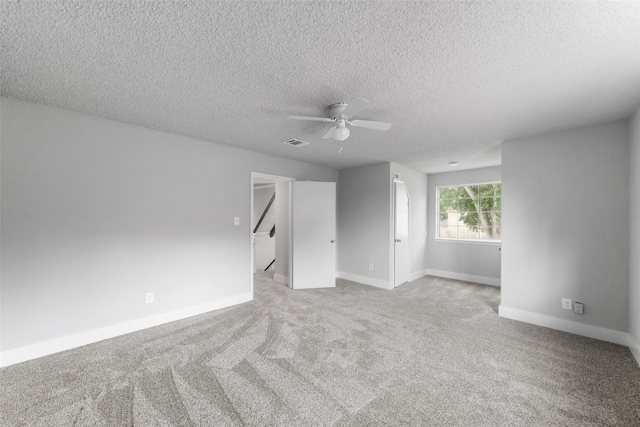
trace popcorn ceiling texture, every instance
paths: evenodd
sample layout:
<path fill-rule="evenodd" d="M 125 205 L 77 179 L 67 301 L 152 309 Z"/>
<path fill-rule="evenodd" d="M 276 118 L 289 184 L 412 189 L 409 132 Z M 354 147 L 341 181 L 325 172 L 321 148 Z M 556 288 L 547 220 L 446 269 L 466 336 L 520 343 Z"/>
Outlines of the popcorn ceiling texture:
<path fill-rule="evenodd" d="M 628 117 L 640 102 L 640 2 L 323 2 L 270 1 L 266 2 L 129 2 L 3 1 L 1 17 L 2 95 L 246 149 L 342 169 L 388 160 L 430 173 L 446 170 L 450 160 L 458 160 L 461 169 L 500 164 L 500 142 L 511 138 Z M 357 118 L 394 123 L 388 133 L 357 128 L 346 141 L 322 140 L 327 123 L 287 121 L 287 115 L 325 116 L 328 105 L 363 96 L 372 102 Z M 281 143 L 291 137 L 312 143 L 298 149 Z"/>

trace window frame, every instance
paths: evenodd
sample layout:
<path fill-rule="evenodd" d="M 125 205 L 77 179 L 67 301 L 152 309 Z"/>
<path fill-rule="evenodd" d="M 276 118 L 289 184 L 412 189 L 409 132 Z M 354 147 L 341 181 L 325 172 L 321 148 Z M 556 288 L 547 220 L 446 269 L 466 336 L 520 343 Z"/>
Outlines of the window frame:
<path fill-rule="evenodd" d="M 480 244 L 501 245 L 502 241 L 501 239 L 482 239 L 478 238 L 474 239 L 465 238 L 441 237 L 439 235 L 440 219 L 440 188 L 451 188 L 453 187 L 458 188 L 466 186 L 479 186 L 487 184 L 502 184 L 502 180 L 496 180 L 494 181 L 483 181 L 472 183 L 437 185 L 435 187 L 435 197 L 434 202 L 435 206 L 434 237 L 434 241 Z M 502 193 L 501 191 L 500 199 L 502 199 Z M 502 213 L 502 208 L 499 212 Z"/>

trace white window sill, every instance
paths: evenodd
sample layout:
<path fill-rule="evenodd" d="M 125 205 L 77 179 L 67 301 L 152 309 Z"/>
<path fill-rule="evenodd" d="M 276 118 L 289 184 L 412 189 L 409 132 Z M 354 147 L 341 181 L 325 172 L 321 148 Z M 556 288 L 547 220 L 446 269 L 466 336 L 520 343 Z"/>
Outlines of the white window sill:
<path fill-rule="evenodd" d="M 502 244 L 501 240 L 492 240 L 470 239 L 462 239 L 442 238 L 434 238 L 433 240 L 437 242 L 465 243 L 476 244 L 490 245 L 499 246 Z"/>

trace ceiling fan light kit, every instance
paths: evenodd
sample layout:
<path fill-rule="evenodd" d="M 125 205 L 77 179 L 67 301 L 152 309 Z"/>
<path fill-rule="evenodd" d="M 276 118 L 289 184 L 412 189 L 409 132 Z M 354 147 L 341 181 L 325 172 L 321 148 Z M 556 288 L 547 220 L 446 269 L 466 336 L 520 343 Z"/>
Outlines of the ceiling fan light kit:
<path fill-rule="evenodd" d="M 288 119 L 314 121 L 318 121 L 337 124 L 331 128 L 324 134 L 323 139 L 332 138 L 339 141 L 343 141 L 348 138 L 350 134 L 350 130 L 346 125 L 348 124 L 354 127 L 362 127 L 377 130 L 387 131 L 392 126 L 390 123 L 362 120 L 348 120 L 352 117 L 361 109 L 370 103 L 365 98 L 356 98 L 348 104 L 342 103 L 333 104 L 329 108 L 329 114 L 330 118 L 310 117 L 300 116 L 289 116 Z"/>
<path fill-rule="evenodd" d="M 344 141 L 350 134 L 350 130 L 346 126 L 346 119 L 338 119 L 337 125 L 330 128 L 328 132 L 323 136 L 323 139 L 332 138 L 339 141 Z"/>
<path fill-rule="evenodd" d="M 339 127 L 335 129 L 333 137 L 336 140 L 340 141 L 344 141 L 350 134 L 350 130 L 344 126 L 343 127 Z"/>

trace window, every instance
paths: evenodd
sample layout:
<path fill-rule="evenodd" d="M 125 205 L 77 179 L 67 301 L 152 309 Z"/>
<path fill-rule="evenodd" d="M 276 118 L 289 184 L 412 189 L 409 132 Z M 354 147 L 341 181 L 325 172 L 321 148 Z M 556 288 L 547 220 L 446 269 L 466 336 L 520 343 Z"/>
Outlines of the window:
<path fill-rule="evenodd" d="M 476 240 L 487 241 L 501 241 L 501 182 L 437 187 L 436 203 L 438 208 L 436 238 L 447 239 Z"/>

